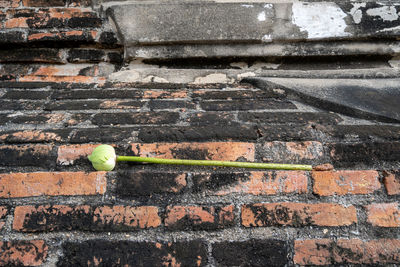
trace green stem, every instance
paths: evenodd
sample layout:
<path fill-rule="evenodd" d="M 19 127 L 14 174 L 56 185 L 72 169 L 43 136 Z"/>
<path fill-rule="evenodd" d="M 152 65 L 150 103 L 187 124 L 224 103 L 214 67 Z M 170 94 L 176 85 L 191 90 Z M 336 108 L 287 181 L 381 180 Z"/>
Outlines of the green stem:
<path fill-rule="evenodd" d="M 288 170 L 304 170 L 308 171 L 312 170 L 312 166 L 310 165 L 285 164 L 265 163 L 243 162 L 222 161 L 206 160 L 193 160 L 171 159 L 165 159 L 145 157 L 127 156 L 117 156 L 117 162 L 124 161 L 138 162 L 142 162 L 160 164 L 186 165 L 199 166 L 209 166 L 232 167 L 246 168 L 265 169 Z"/>

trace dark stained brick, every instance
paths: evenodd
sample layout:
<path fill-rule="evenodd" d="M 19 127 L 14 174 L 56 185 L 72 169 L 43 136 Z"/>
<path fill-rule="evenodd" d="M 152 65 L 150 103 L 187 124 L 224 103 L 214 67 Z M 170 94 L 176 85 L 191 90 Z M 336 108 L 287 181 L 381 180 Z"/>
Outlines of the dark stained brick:
<path fill-rule="evenodd" d="M 25 101 L 7 100 L 0 100 L 0 110 L 35 110 L 42 109 L 44 105 L 44 102 L 42 101 Z"/>
<path fill-rule="evenodd" d="M 144 103 L 136 100 L 130 101 L 117 101 L 95 100 L 64 100 L 66 101 L 59 100 L 61 101 L 52 102 L 45 105 L 45 110 L 74 110 L 97 109 L 108 109 L 129 108 L 136 109 L 142 107 Z"/>
<path fill-rule="evenodd" d="M 334 166 L 347 167 L 353 167 L 356 165 L 361 164 L 370 166 L 374 164 L 385 162 L 400 162 L 400 142 L 365 142 L 363 143 L 334 143 L 329 145 L 331 159 Z"/>
<path fill-rule="evenodd" d="M 109 143 L 120 141 L 133 136 L 132 132 L 136 129 L 128 128 L 114 127 L 112 128 L 97 128 L 79 129 L 75 129 L 72 134 L 70 138 L 70 143 L 86 143 L 90 142 Z"/>
<path fill-rule="evenodd" d="M 0 158 L 2 159 L 0 162 L 0 166 L 32 166 L 50 167 L 55 166 L 55 151 L 52 146 L 48 145 L 4 145 L 0 147 Z"/>
<path fill-rule="evenodd" d="M 207 263 L 207 246 L 201 241 L 193 241 L 166 243 L 136 242 L 127 241 L 90 240 L 78 243 L 72 243 L 68 242 L 64 244 L 64 252 L 57 265 L 58 266 L 77 266 L 96 265 L 100 263 L 103 266 L 140 266 L 144 267 L 151 266 L 205 266 Z"/>
<path fill-rule="evenodd" d="M 337 115 L 329 113 L 327 113 L 301 112 L 243 112 L 238 114 L 238 119 L 241 121 L 254 123 L 261 124 L 275 123 L 284 124 L 336 124 L 343 120 Z"/>
<path fill-rule="evenodd" d="M 50 96 L 51 92 L 50 91 L 36 90 L 23 90 L 11 89 L 13 90 L 9 90 L 0 98 L 7 99 L 17 99 L 15 100 L 22 99 L 41 100 L 46 99 Z"/>
<path fill-rule="evenodd" d="M 220 101 L 204 101 L 200 102 L 200 106 L 205 110 L 216 111 L 241 110 L 248 110 L 271 109 L 296 109 L 296 106 L 290 102 L 285 100 L 269 99 L 264 100 L 242 100 Z"/>
<path fill-rule="evenodd" d="M 49 43 L 64 42 L 64 44 L 71 43 L 93 43 L 96 35 L 98 31 L 85 29 L 83 30 L 72 30 L 66 31 L 60 30 L 55 32 L 51 32 L 45 31 L 45 32 L 37 30 L 30 30 L 27 38 L 29 43 L 40 43 L 44 42 Z"/>
<path fill-rule="evenodd" d="M 188 114 L 187 119 L 187 120 L 190 124 L 195 126 L 202 125 L 223 125 L 225 126 L 235 124 L 240 124 L 236 121 L 235 120 L 235 115 L 229 112 L 203 112 L 201 113 L 192 113 Z"/>
<path fill-rule="evenodd" d="M 186 101 L 170 100 L 151 100 L 148 105 L 151 110 L 160 109 L 175 109 L 179 108 L 192 109 L 196 108 L 196 105 L 194 103 Z"/>
<path fill-rule="evenodd" d="M 103 50 L 93 49 L 83 49 L 75 48 L 70 50 L 69 50 L 67 58 L 68 62 L 80 62 L 78 63 L 85 62 L 97 62 L 104 61 L 105 52 Z"/>
<path fill-rule="evenodd" d="M 226 126 L 224 127 L 211 125 L 213 126 L 199 126 L 195 127 L 191 126 L 190 127 L 186 126 L 170 127 L 165 126 L 157 127 L 146 127 L 140 128 L 138 138 L 144 142 L 159 142 L 163 141 L 167 142 L 192 141 L 232 140 L 241 141 L 255 140 L 260 136 L 258 136 L 256 127 L 248 126 Z"/>
<path fill-rule="evenodd" d="M 129 124 L 171 124 L 176 123 L 179 118 L 179 114 L 175 112 L 138 112 L 136 113 L 108 113 L 96 114 L 93 119 L 93 123 L 97 125 L 108 125 Z"/>
<path fill-rule="evenodd" d="M 278 93 L 272 91 L 260 90 L 208 90 L 195 90 L 192 94 L 192 98 L 197 98 L 205 100 L 224 99 L 259 99 L 278 98 L 283 96 Z"/>
<path fill-rule="evenodd" d="M 0 62 L 28 62 L 49 63 L 63 63 L 62 55 L 60 50 L 56 49 L 48 48 L 24 48 L 22 49 L 18 49 L 0 50 Z"/>
<path fill-rule="evenodd" d="M 48 248 L 46 244 L 43 240 L 15 240 L 11 241 L 0 241 L 0 266 L 38 266 L 43 264 L 47 257 L 48 253 Z"/>
<path fill-rule="evenodd" d="M 400 132 L 400 127 L 392 125 L 336 125 L 330 132 L 333 138 L 340 139 L 355 138 L 363 141 L 393 140 L 399 140 Z"/>
<path fill-rule="evenodd" d="M 117 185 L 117 194 L 122 197 L 149 196 L 154 194 L 167 193 L 175 193 L 173 194 L 181 193 L 185 188 L 187 184 L 186 178 L 186 174 L 182 173 L 154 172 L 149 172 L 141 171 L 139 172 L 126 172 L 118 174 Z"/>
<path fill-rule="evenodd" d="M 285 241 L 275 240 L 252 240 L 237 242 L 222 242 L 213 244 L 212 254 L 218 266 L 251 266 L 255 267 L 274 266 L 284 266 L 289 263 L 288 261 L 289 247 Z"/>
<path fill-rule="evenodd" d="M 114 98 L 121 99 L 127 99 L 131 98 L 138 99 L 143 96 L 143 90 L 135 90 L 123 89 L 125 90 L 117 89 L 98 89 L 94 90 L 88 89 L 86 90 L 58 90 L 53 93 L 51 97 L 53 99 L 61 100 L 70 99 L 86 99 L 90 98 L 97 99 L 110 99 Z"/>
<path fill-rule="evenodd" d="M 323 132 L 319 129 L 314 128 L 310 125 L 264 125 L 258 126 L 257 124 L 258 132 L 259 136 L 262 137 L 266 141 L 298 141 L 317 140 L 321 139 L 321 136 L 323 136 Z"/>
<path fill-rule="evenodd" d="M 0 44 L 20 43 L 26 43 L 27 39 L 26 33 L 23 31 L 6 31 L 0 30 Z"/>

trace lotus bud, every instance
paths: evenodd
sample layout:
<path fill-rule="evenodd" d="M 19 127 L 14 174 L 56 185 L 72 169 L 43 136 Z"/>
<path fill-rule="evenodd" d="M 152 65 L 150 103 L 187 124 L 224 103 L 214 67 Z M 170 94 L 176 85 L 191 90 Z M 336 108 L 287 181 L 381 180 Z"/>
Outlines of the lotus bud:
<path fill-rule="evenodd" d="M 113 147 L 109 145 L 99 145 L 101 146 L 97 146 L 93 151 L 92 154 L 88 156 L 88 158 L 92 163 L 93 167 L 98 171 L 109 171 L 113 170 L 116 164 L 116 159 L 117 157 L 115 151 Z"/>

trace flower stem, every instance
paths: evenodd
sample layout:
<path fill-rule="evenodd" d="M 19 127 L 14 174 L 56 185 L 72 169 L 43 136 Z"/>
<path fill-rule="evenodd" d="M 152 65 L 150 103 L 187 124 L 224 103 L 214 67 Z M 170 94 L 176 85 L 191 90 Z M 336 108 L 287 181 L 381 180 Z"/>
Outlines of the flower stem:
<path fill-rule="evenodd" d="M 232 167 L 246 168 L 265 169 L 288 170 L 304 170 L 309 171 L 313 169 L 311 165 L 285 164 L 265 163 L 243 162 L 222 161 L 208 160 L 193 160 L 171 159 L 165 159 L 145 157 L 129 156 L 117 156 L 117 162 L 124 161 L 138 162 L 142 162 L 160 164 L 184 165 L 201 166 L 209 166 Z"/>

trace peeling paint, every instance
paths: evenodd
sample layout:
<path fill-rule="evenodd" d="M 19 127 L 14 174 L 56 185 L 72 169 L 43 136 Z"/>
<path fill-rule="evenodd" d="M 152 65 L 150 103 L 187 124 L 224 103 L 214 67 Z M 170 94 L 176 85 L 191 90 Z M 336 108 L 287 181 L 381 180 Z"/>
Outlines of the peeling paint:
<path fill-rule="evenodd" d="M 395 7 L 393 6 L 385 6 L 377 8 L 369 9 L 365 12 L 369 15 L 372 16 L 380 17 L 383 21 L 393 21 L 398 19 L 399 17 L 399 15 L 398 15 Z"/>
<path fill-rule="evenodd" d="M 366 3 L 352 3 L 353 7 L 350 11 L 350 13 L 352 16 L 355 23 L 358 24 L 361 22 L 362 16 L 362 10 L 360 10 L 360 7 L 366 7 Z"/>
<path fill-rule="evenodd" d="M 347 26 L 345 19 L 347 15 L 334 3 L 325 2 L 317 3 L 303 3 L 299 2 L 297 3 L 293 3 L 292 8 L 292 23 L 298 26 L 303 31 L 307 33 L 309 39 L 316 39 L 348 36 L 351 34 L 345 31 Z"/>
<path fill-rule="evenodd" d="M 259 14 L 257 18 L 259 21 L 265 21 L 266 19 L 266 15 L 264 11 L 263 11 L 260 13 Z"/>
<path fill-rule="evenodd" d="M 265 42 L 272 42 L 272 36 L 270 34 L 266 34 L 268 35 L 264 35 L 262 38 L 262 41 Z"/>

